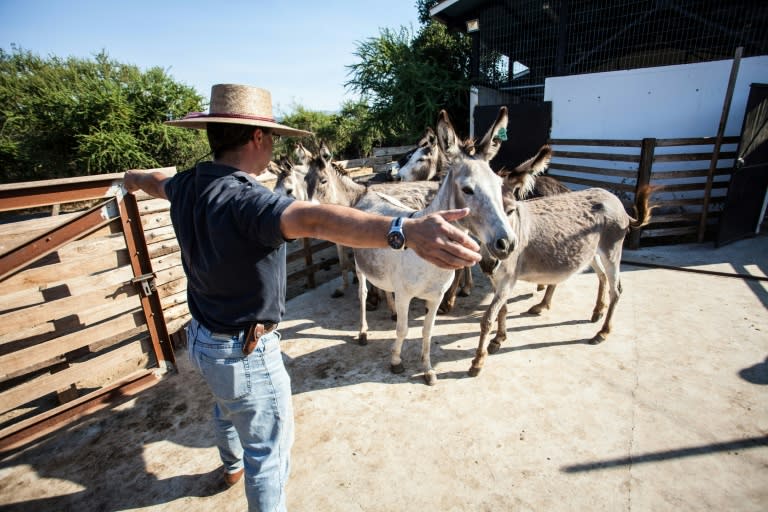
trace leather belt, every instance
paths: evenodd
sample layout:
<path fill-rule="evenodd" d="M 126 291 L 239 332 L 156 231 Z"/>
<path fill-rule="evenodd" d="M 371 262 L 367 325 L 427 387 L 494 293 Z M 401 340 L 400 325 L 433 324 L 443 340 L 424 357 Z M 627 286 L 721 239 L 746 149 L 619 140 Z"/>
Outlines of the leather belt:
<path fill-rule="evenodd" d="M 252 323 L 246 331 L 245 329 L 232 332 L 218 332 L 212 333 L 213 335 L 238 336 L 245 332 L 246 334 L 243 343 L 242 350 L 245 356 L 253 352 L 259 340 L 262 336 L 275 330 L 278 324 L 270 322 L 265 323 Z"/>

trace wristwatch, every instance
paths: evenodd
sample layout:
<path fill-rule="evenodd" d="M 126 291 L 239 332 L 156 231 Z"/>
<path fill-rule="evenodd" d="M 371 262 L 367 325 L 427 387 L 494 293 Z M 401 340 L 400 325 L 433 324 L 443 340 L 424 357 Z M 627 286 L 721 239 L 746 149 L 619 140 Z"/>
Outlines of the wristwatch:
<path fill-rule="evenodd" d="M 403 250 L 405 247 L 406 238 L 402 228 L 403 221 L 403 217 L 395 217 L 390 225 L 390 229 L 387 235 L 387 241 L 390 247 L 395 250 Z"/>

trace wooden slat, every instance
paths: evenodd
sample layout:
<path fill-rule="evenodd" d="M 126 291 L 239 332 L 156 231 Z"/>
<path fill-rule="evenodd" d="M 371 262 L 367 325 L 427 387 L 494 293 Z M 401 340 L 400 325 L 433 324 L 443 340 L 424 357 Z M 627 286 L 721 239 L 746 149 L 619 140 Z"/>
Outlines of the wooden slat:
<path fill-rule="evenodd" d="M 36 290 L 25 290 L 24 297 L 17 294 L 7 302 L 5 296 L 0 299 L 5 302 L 3 310 L 11 311 L 0 315 L 0 337 L 5 337 L 6 333 L 20 332 L 25 329 L 58 319 L 79 311 L 87 311 L 96 306 L 103 305 L 105 300 L 114 301 L 137 295 L 137 287 L 130 282 L 133 276 L 130 268 L 124 267 L 114 271 L 94 276 L 89 276 L 67 283 L 71 288 L 66 292 L 72 295 L 53 299 Z M 27 303 L 26 307 L 22 307 L 22 303 Z"/>
<path fill-rule="evenodd" d="M 373 149 L 373 153 L 374 157 L 387 157 L 392 156 L 403 155 L 414 149 L 419 146 L 415 145 L 411 145 L 392 147 L 382 147 Z"/>
<path fill-rule="evenodd" d="M 698 221 L 699 216 L 699 212 L 668 214 L 658 214 L 654 211 L 652 218 L 652 226 L 648 229 L 653 229 L 653 225 L 676 222 L 693 222 Z"/>
<path fill-rule="evenodd" d="M 619 177 L 627 179 L 635 179 L 637 176 L 637 170 L 625 170 L 619 169 L 601 168 L 589 166 L 567 164 L 559 162 L 551 162 L 549 168 L 550 171 L 554 170 L 561 171 L 575 172 Z"/>
<path fill-rule="evenodd" d="M 654 171 L 652 175 L 653 180 L 677 179 L 700 178 L 705 178 L 708 172 L 708 169 L 690 169 L 686 170 L 678 170 Z M 733 168 L 731 167 L 717 169 L 714 175 L 717 176 L 730 176 L 733 172 Z"/>
<path fill-rule="evenodd" d="M 613 139 L 552 139 L 550 142 L 551 145 L 585 146 L 610 147 L 635 147 L 639 148 L 641 145 L 641 140 Z"/>
<path fill-rule="evenodd" d="M 99 319 L 97 323 L 87 316 L 80 317 L 83 328 L 48 341 L 7 354 L 0 356 L 0 379 L 6 378 L 11 374 L 16 374 L 19 369 L 28 368 L 37 364 L 48 361 L 57 356 L 95 343 L 108 336 L 132 329 L 144 323 L 140 308 L 129 309 L 126 305 L 119 308 L 110 304 L 95 309 L 90 313 Z M 112 312 L 112 317 L 106 317 L 102 314 L 110 308 Z M 111 318 L 105 322 L 103 318 Z M 134 304 L 138 301 L 134 300 Z"/>
<path fill-rule="evenodd" d="M 681 198 L 679 199 L 662 199 L 654 200 L 656 203 L 665 208 L 669 207 L 690 206 L 702 206 L 702 198 Z M 724 202 L 725 197 L 713 197 L 710 202 L 710 205 L 714 204 L 718 204 Z"/>
<path fill-rule="evenodd" d="M 142 227 L 146 231 L 152 230 L 163 227 L 172 226 L 170 211 L 159 211 L 141 216 Z"/>
<path fill-rule="evenodd" d="M 156 278 L 156 285 L 161 286 L 170 282 L 180 279 L 186 279 L 185 274 L 181 265 L 177 265 L 166 268 L 162 270 L 155 270 Z"/>
<path fill-rule="evenodd" d="M 147 247 L 150 259 L 154 259 L 173 253 L 180 252 L 180 247 L 178 241 L 175 237 L 173 238 L 154 243 L 147 243 Z"/>
<path fill-rule="evenodd" d="M 665 236 L 695 235 L 698 231 L 697 226 L 691 225 L 693 226 L 689 226 L 661 229 L 645 229 L 640 236 L 643 238 L 651 238 Z"/>
<path fill-rule="evenodd" d="M 654 158 L 655 163 L 677 162 L 700 161 L 710 161 L 712 158 L 712 152 L 699 152 L 697 153 L 685 153 L 663 154 L 657 154 Z M 719 160 L 728 160 L 736 157 L 736 151 L 731 151 L 729 152 L 721 152 Z"/>
<path fill-rule="evenodd" d="M 663 190 L 669 192 L 692 191 L 696 191 L 703 190 L 703 183 L 697 183 L 668 184 L 663 184 Z M 712 188 L 717 189 L 727 188 L 729 183 L 724 181 L 722 182 L 717 182 L 713 183 Z"/>
<path fill-rule="evenodd" d="M 639 163 L 640 158 L 639 154 L 605 153 L 586 152 L 566 151 L 560 151 L 558 150 L 554 152 L 553 157 L 568 158 L 588 160 L 614 161 L 619 162 L 626 162 Z"/>
<path fill-rule="evenodd" d="M 69 243 L 52 255 L 48 256 L 38 263 L 44 263 L 52 259 L 51 264 L 42 264 L 36 267 L 21 271 L 3 281 L 2 285 L 4 293 L 11 293 L 35 287 L 48 288 L 82 276 L 102 272 L 121 267 L 128 263 L 123 239 L 119 236 L 93 240 L 88 239 Z"/>
<path fill-rule="evenodd" d="M 85 377 L 89 379 L 88 384 L 81 387 L 93 387 L 93 380 L 100 381 L 102 385 L 131 373 L 148 361 L 147 353 L 143 350 L 140 341 L 136 341 L 84 362 L 76 363 L 71 363 L 69 368 L 58 372 L 41 376 L 16 386 L 0 394 L 0 414 L 47 395 L 72 384 L 80 384 Z M 122 372 L 117 371 L 120 367 L 124 368 Z M 126 371 L 126 365 L 131 369 Z"/>
<path fill-rule="evenodd" d="M 24 220 L 5 224 L 0 224 L 0 254 L 4 254 L 34 239 L 40 235 L 58 227 L 75 218 L 80 213 L 77 212 Z"/>
<path fill-rule="evenodd" d="M 145 230 L 145 237 L 148 244 L 150 244 L 162 241 L 174 239 L 176 238 L 174 229 L 172 225 L 169 225 L 161 227 Z"/>
<path fill-rule="evenodd" d="M 584 185 L 590 187 L 597 187 L 612 190 L 619 190 L 629 192 L 634 192 L 634 186 L 630 184 L 626 184 L 593 180 L 552 173 L 549 175 L 564 183 L 570 183 Z"/>
<path fill-rule="evenodd" d="M 716 137 L 703 137 L 701 138 L 688 138 L 666 139 L 657 139 L 656 147 L 682 146 L 703 145 L 714 145 L 716 141 Z M 734 144 L 739 142 L 740 136 L 731 136 L 729 137 L 723 137 L 723 144 Z"/>
<path fill-rule="evenodd" d="M 155 384 L 161 379 L 158 371 L 140 370 L 119 381 L 106 386 L 66 404 L 44 412 L 40 414 L 0 430 L 0 454 L 17 448 L 37 438 L 61 428 L 68 423 L 99 410 L 111 404 L 126 399 Z"/>

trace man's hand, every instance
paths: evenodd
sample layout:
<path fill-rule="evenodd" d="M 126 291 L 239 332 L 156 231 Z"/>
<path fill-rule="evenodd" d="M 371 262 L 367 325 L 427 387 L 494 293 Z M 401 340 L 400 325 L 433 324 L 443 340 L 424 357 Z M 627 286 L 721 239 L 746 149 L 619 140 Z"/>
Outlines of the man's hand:
<path fill-rule="evenodd" d="M 164 188 L 165 181 L 169 179 L 164 173 L 156 171 L 145 172 L 138 170 L 129 170 L 124 173 L 123 185 L 128 193 L 133 193 L 139 190 L 142 190 L 150 195 L 159 198 L 167 199 Z"/>
<path fill-rule="evenodd" d="M 469 213 L 469 208 L 454 210 L 446 210 L 415 219 L 405 219 L 403 229 L 405 233 L 408 248 L 414 250 L 419 256 L 441 268 L 448 269 L 456 269 L 473 265 L 480 261 L 479 247 L 477 243 L 463 231 L 449 223 L 464 217 Z"/>
<path fill-rule="evenodd" d="M 128 193 L 133 193 L 141 189 L 140 185 L 141 177 L 144 174 L 140 171 L 134 170 L 129 170 L 125 172 L 123 180 L 123 184 L 125 188 Z"/>

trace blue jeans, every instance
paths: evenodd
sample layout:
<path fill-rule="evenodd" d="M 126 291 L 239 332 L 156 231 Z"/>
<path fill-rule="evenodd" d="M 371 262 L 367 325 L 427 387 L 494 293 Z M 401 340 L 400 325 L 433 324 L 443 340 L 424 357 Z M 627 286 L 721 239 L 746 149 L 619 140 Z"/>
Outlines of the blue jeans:
<path fill-rule="evenodd" d="M 217 446 L 226 471 L 231 474 L 244 467 L 246 496 L 251 511 L 275 512 L 286 510 L 285 488 L 290 468 L 290 451 L 293 443 L 294 425 L 290 379 L 284 365 L 279 344 L 281 335 L 275 330 L 263 336 L 252 353 L 245 357 L 242 352 L 243 336 L 216 335 L 193 319 L 187 327 L 188 351 L 192 365 L 200 372 L 214 396 L 213 416 Z"/>

